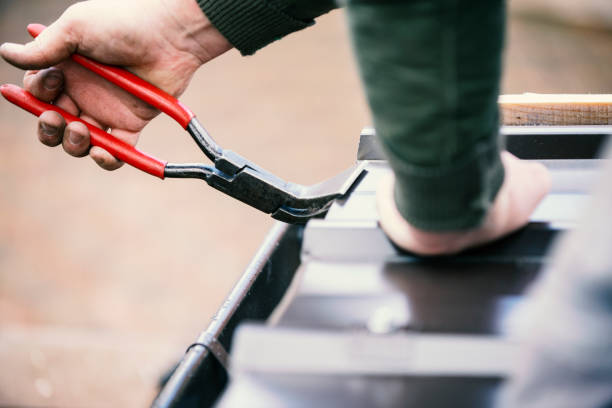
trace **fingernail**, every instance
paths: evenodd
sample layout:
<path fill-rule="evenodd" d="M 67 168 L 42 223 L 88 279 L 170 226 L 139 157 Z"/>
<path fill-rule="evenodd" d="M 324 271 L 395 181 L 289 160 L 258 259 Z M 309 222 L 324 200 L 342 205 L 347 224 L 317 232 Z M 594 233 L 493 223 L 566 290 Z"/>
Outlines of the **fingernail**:
<path fill-rule="evenodd" d="M 57 73 L 50 73 L 46 75 L 46 76 L 43 80 L 43 85 L 45 89 L 52 91 L 57 90 L 60 85 L 61 85 L 62 81 L 62 77 Z"/>
<path fill-rule="evenodd" d="M 58 128 L 47 124 L 43 122 L 41 122 L 40 125 L 42 131 L 44 135 L 49 136 L 55 136 L 57 133 Z"/>
<path fill-rule="evenodd" d="M 73 131 L 69 131 L 68 137 L 68 141 L 73 145 L 80 145 L 84 138 L 84 136 L 83 135 Z"/>

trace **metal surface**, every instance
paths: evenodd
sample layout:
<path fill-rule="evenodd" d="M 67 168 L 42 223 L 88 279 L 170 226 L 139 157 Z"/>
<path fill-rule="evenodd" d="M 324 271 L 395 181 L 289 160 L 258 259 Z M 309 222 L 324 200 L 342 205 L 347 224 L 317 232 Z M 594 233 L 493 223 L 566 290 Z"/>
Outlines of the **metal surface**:
<path fill-rule="evenodd" d="M 418 261 L 421 259 L 396 248 L 380 228 L 376 220 L 368 221 L 332 221 L 312 220 L 304 235 L 303 259 L 308 261 L 317 260 L 324 260 L 338 262 L 400 261 L 407 263 Z M 521 230 L 502 240 L 466 252 L 460 257 L 452 258 L 454 263 L 463 260 L 473 260 L 480 262 L 489 259 L 500 261 L 504 259 L 514 261 L 525 261 L 548 248 L 559 230 L 557 226 L 544 223 L 531 223 L 527 228 Z"/>
<path fill-rule="evenodd" d="M 328 180 L 314 186 L 304 186 L 282 180 L 232 151 L 219 147 L 194 117 L 187 129 L 200 148 L 213 162 L 214 166 L 200 164 L 166 164 L 164 176 L 168 178 L 198 178 L 204 180 L 212 187 L 261 211 L 270 214 L 274 218 L 283 222 L 303 224 L 311 218 L 325 215 L 333 201 L 346 195 L 350 188 L 362 175 L 364 167 L 358 164 Z"/>
<path fill-rule="evenodd" d="M 292 287 L 275 312 L 273 324 L 245 326 L 239 330 L 231 366 L 232 381 L 218 406 L 225 408 L 248 406 L 271 407 L 451 407 L 493 408 L 496 394 L 516 357 L 516 344 L 507 337 L 511 313 L 523 301 L 523 294 L 548 260 L 547 254 L 557 235 L 573 225 L 582 205 L 589 197 L 589 189 L 597 175 L 602 161 L 595 159 L 596 144 L 603 143 L 603 135 L 609 132 L 608 128 L 540 129 L 506 129 L 505 134 L 517 138 L 511 149 L 526 148 L 524 154 L 543 162 L 553 173 L 553 190 L 525 228 L 504 239 L 453 257 L 423 259 L 394 247 L 379 228 L 375 202 L 376 185 L 389 169 L 378 154 L 372 132 L 363 132 L 360 145 L 360 155 L 368 174 L 353 187 L 350 195 L 333 203 L 325 219 L 311 220 L 305 228 L 301 263 Z M 573 149 L 582 140 L 589 140 L 589 149 Z"/>
<path fill-rule="evenodd" d="M 233 380 L 232 388 L 219 403 L 219 408 L 240 407 L 279 408 L 345 407 L 358 408 L 403 408 L 410 407 L 427 408 L 431 407 L 450 408 L 469 408 L 493 406 L 495 391 L 501 382 L 499 378 L 453 377 L 365 376 L 297 375 L 252 373 L 239 376 Z"/>
<path fill-rule="evenodd" d="M 304 260 L 328 259 L 357 262 L 388 260 L 400 260 L 410 262 L 413 257 L 396 249 L 379 227 L 375 196 L 378 183 L 390 170 L 386 162 L 379 160 L 363 160 L 367 165 L 367 176 L 353 187 L 350 197 L 338 200 L 333 204 L 324 220 L 313 220 L 305 232 L 303 254 Z M 466 253 L 461 258 L 485 259 L 510 259 L 515 260 L 526 259 L 548 247 L 559 231 L 573 226 L 576 218 L 588 202 L 591 187 L 604 161 L 596 158 L 578 159 L 572 158 L 574 141 L 583 139 L 583 134 L 571 134 L 572 140 L 568 139 L 565 147 L 568 151 L 559 151 L 558 146 L 547 145 L 565 159 L 540 159 L 536 160 L 548 167 L 552 181 L 551 191 L 540 204 L 530 218 L 531 223 L 527 228 L 501 241 Z M 378 143 L 367 129 L 362 134 L 360 142 L 360 150 L 362 157 L 378 157 L 374 147 Z M 507 134 L 521 134 L 521 137 L 529 137 L 521 133 L 526 130 L 506 129 Z M 543 129 L 537 129 L 534 138 L 539 138 L 544 133 Z M 595 129 L 589 128 L 589 132 L 604 132 L 603 128 Z M 540 153 L 546 158 L 552 155 L 543 149 Z M 544 129 L 549 132 L 562 133 L 557 129 Z M 609 132 L 611 127 L 605 127 Z"/>
<path fill-rule="evenodd" d="M 431 376 L 502 377 L 508 374 L 517 355 L 517 343 L 507 340 L 501 340 L 492 336 L 417 334 L 406 332 L 400 332 L 384 336 L 373 335 L 367 332 L 332 331 L 285 328 L 270 330 L 262 326 L 246 324 L 236 332 L 236 351 L 234 355 L 234 374 L 239 375 L 243 372 L 256 372 L 262 374 L 310 375 Z"/>
<path fill-rule="evenodd" d="M 341 406 L 374 407 L 491 407 L 497 390 L 515 358 L 516 346 L 505 337 L 509 314 L 521 301 L 521 295 L 546 261 L 546 248 L 515 247 L 514 253 L 521 254 L 520 248 L 530 251 L 517 258 L 484 253 L 482 257 L 474 255 L 443 260 L 398 258 L 393 263 L 380 256 L 370 261 L 338 261 L 336 257 L 327 257 L 328 252 L 307 259 L 298 272 L 299 286 L 289 299 L 276 326 L 252 326 L 238 331 L 232 366 L 232 382 L 220 403 L 220 407 L 241 407 L 248 397 L 257 403 L 249 406 L 272 407 L 334 407 Z M 347 234 L 342 239 L 353 239 L 355 235 Z M 359 244 L 356 253 L 364 248 Z"/>
<path fill-rule="evenodd" d="M 507 331 L 508 317 L 524 290 L 536 276 L 539 269 L 546 260 L 545 256 L 533 256 L 528 260 L 458 260 L 454 261 L 430 260 L 409 263 L 399 262 L 373 262 L 363 263 L 337 262 L 332 260 L 309 262 L 300 269 L 301 284 L 298 292 L 293 296 L 278 320 L 278 327 L 329 330 L 365 331 L 382 334 L 403 330 L 423 332 L 501 335 Z"/>
<path fill-rule="evenodd" d="M 204 344 L 211 344 L 212 337 L 226 350 L 231 351 L 233 333 L 239 323 L 245 320 L 263 320 L 267 319 L 282 297 L 292 280 L 298 266 L 303 227 L 277 223 L 273 228 L 239 281 L 227 298 L 207 329 L 202 333 L 193 346 L 188 349 L 185 355 L 153 403 L 153 407 L 159 408 L 182 407 L 206 407 L 212 405 L 227 384 L 227 375 L 224 369 Z"/>
<path fill-rule="evenodd" d="M 602 146 L 612 133 L 612 126 L 501 126 L 500 133 L 505 143 L 505 149 L 522 159 L 532 160 L 557 159 L 592 159 L 596 157 Z M 358 151 L 358 160 L 386 160 L 385 156 L 376 137 L 376 131 L 372 128 L 364 128 L 361 134 Z"/>

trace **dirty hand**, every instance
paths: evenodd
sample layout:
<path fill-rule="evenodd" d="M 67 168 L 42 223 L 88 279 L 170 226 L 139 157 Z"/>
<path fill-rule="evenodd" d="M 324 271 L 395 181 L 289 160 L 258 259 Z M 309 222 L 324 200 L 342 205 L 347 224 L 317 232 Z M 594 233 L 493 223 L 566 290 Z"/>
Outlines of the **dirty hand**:
<path fill-rule="evenodd" d="M 33 41 L 25 45 L 6 43 L 0 48 L 0 55 L 8 62 L 27 71 L 24 78 L 24 87 L 39 99 L 55 104 L 70 113 L 103 129 L 109 129 L 114 136 L 135 146 L 140 132 L 148 122 L 158 114 L 157 110 L 68 59 L 72 53 L 78 53 L 103 63 L 122 66 L 174 96 L 180 95 L 186 88 L 194 72 L 204 63 L 230 49 L 231 45 L 211 24 L 199 8 L 195 0 L 91 0 L 74 4 L 64 14 Z M 88 153 L 103 169 L 112 170 L 121 167 L 121 162 L 99 147 L 90 148 L 89 133 L 85 125 L 75 122 L 67 126 L 59 114 L 49 111 L 39 117 L 38 136 L 41 142 L 50 146 L 62 144 L 65 151 L 80 158 Z"/>
<path fill-rule="evenodd" d="M 502 186 L 482 225 L 472 230 L 440 232 L 425 231 L 411 226 L 400 214 L 395 204 L 394 195 L 394 177 L 391 175 L 381 182 L 377 195 L 377 201 L 381 227 L 395 244 L 404 249 L 417 254 L 427 256 L 455 254 L 469 248 L 490 242 L 509 234 L 527 224 L 532 213 L 550 189 L 550 176 L 547 169 L 541 164 L 522 161 L 507 152 L 502 152 L 501 156 L 505 171 L 505 178 Z"/>

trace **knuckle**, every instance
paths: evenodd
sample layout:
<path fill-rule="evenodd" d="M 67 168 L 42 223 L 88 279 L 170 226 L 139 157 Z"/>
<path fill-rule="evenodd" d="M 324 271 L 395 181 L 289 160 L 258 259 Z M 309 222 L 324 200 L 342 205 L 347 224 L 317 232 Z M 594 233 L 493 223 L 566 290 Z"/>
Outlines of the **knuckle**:
<path fill-rule="evenodd" d="M 59 70 L 54 68 L 50 68 L 41 71 L 27 79 L 24 83 L 27 89 L 38 98 L 47 101 L 54 100 L 63 89 L 64 82 L 63 73 Z"/>
<path fill-rule="evenodd" d="M 72 22 L 79 19 L 80 14 L 82 13 L 82 9 L 84 4 L 83 2 L 78 2 L 73 4 L 66 8 L 64 12 L 62 14 L 59 20 L 63 21 Z"/>
<path fill-rule="evenodd" d="M 27 71 L 23 78 L 23 85 L 25 89 L 32 93 L 35 92 L 36 85 L 39 80 L 40 75 L 40 71 Z"/>
<path fill-rule="evenodd" d="M 58 21 L 61 26 L 62 31 L 68 43 L 77 44 L 78 38 L 77 34 L 82 26 L 88 2 L 79 2 L 72 5 L 66 9 Z"/>

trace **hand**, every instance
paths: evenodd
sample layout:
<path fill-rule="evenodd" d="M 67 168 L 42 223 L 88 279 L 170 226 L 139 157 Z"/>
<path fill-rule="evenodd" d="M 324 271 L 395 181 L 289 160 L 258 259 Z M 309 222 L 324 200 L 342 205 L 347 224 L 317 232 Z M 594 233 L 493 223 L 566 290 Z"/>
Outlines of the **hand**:
<path fill-rule="evenodd" d="M 211 24 L 199 8 L 195 0 L 91 0 L 77 3 L 66 10 L 62 16 L 45 30 L 33 41 L 25 45 L 6 43 L 0 48 L 0 55 L 8 62 L 27 71 L 24 78 L 24 87 L 36 97 L 47 102 L 52 102 L 68 112 L 103 129 L 109 129 L 114 136 L 135 146 L 141 129 L 160 112 L 70 60 L 70 55 L 76 52 L 103 63 L 122 66 L 174 96 L 179 96 L 186 88 L 194 72 L 204 63 L 230 49 L 231 45 Z M 59 114 L 49 111 L 42 114 L 39 119 L 38 136 L 41 142 L 49 146 L 56 146 L 61 143 L 65 151 L 74 156 L 79 157 L 89 154 L 103 169 L 112 170 L 119 168 L 123 164 L 100 147 L 90 147 L 89 132 L 84 124 L 76 122 L 67 126 Z"/>
<path fill-rule="evenodd" d="M 391 175 L 382 181 L 377 193 L 377 201 L 381 227 L 395 244 L 408 251 L 427 256 L 455 254 L 469 248 L 491 242 L 509 234 L 527 224 L 532 213 L 550 189 L 550 176 L 547 169 L 541 164 L 522 161 L 507 152 L 502 152 L 501 157 L 505 170 L 505 180 L 483 224 L 479 227 L 471 230 L 440 232 L 425 231 L 411 226 L 400 214 L 395 204 L 394 195 L 394 177 Z"/>

